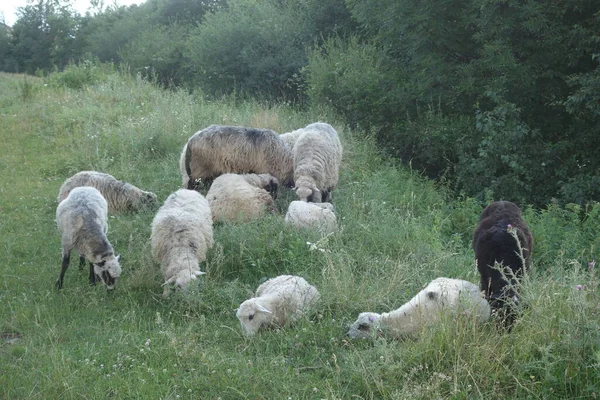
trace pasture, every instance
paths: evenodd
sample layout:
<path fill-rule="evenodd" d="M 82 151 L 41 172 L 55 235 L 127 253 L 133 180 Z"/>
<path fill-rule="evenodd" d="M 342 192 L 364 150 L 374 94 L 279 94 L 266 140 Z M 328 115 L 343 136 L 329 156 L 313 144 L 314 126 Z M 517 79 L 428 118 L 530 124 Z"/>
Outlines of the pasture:
<path fill-rule="evenodd" d="M 555 206 L 539 211 L 523 207 L 535 239 L 532 270 L 523 283 L 526 307 L 510 335 L 490 324 L 476 325 L 468 319 L 447 320 L 411 339 L 348 340 L 344 332 L 361 311 L 387 312 L 400 306 L 434 278 L 444 276 L 479 283 L 470 242 L 482 206 L 468 199 L 449 199 L 443 190 L 410 169 L 393 163 L 378 152 L 368 132 L 341 126 L 329 109 L 298 110 L 287 104 L 270 105 L 230 98 L 211 102 L 198 93 L 162 90 L 147 82 L 115 71 L 93 71 L 97 78 L 75 90 L 68 87 L 69 73 L 81 72 L 76 68 L 41 79 L 0 73 L 0 373 L 0 398 L 11 399 L 418 399 L 595 398 L 600 396 L 600 300 L 596 270 L 587 264 L 597 252 L 598 207 L 582 210 Z M 338 188 L 332 194 L 342 231 L 324 238 L 291 229 L 282 222 L 288 203 L 296 199 L 294 192 L 281 188 L 276 203 L 281 212 L 246 224 L 215 225 L 215 244 L 201 270 L 208 272 L 186 292 L 163 299 L 159 268 L 150 255 L 150 225 L 156 209 L 110 216 L 108 238 L 121 256 L 122 275 L 113 292 L 107 292 L 102 285 L 88 286 L 87 270 L 80 271 L 73 256 L 61 292 L 54 285 L 60 271 L 60 239 L 55 222 L 58 189 L 66 178 L 81 170 L 98 170 L 157 194 L 160 203 L 182 185 L 177 162 L 183 144 L 194 132 L 213 123 L 262 127 L 285 133 L 316 121 L 327 121 L 337 129 L 345 149 Z M 267 331 L 251 339 L 244 337 L 234 311 L 264 280 L 280 274 L 301 275 L 318 288 L 322 296 L 317 311 L 289 329 Z"/>

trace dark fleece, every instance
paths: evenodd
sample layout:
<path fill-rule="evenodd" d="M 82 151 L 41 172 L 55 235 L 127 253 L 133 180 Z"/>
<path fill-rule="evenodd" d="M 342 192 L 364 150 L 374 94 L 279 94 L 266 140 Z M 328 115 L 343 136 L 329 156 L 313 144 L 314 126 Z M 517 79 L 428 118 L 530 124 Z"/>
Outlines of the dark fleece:
<path fill-rule="evenodd" d="M 472 245 L 474 250 L 478 270 L 481 277 L 481 289 L 485 292 L 485 297 L 493 308 L 501 308 L 507 300 L 517 295 L 516 291 L 517 285 L 516 279 L 520 279 L 529 267 L 533 244 L 533 237 L 516 204 L 508 201 L 497 201 L 487 206 L 482 212 L 479 223 L 474 233 Z M 517 243 L 508 231 L 508 224 L 517 229 L 517 235 L 522 248 L 525 261 L 524 266 L 519 256 Z M 506 280 L 498 269 L 493 268 L 495 262 L 502 263 Z"/>

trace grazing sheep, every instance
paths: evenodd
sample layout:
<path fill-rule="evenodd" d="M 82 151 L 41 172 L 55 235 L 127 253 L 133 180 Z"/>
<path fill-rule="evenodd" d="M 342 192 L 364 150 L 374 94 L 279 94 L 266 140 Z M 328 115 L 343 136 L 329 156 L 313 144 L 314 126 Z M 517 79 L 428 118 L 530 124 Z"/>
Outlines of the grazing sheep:
<path fill-rule="evenodd" d="M 145 205 L 156 204 L 157 198 L 154 193 L 143 191 L 133 185 L 118 180 L 109 174 L 93 171 L 82 171 L 67 179 L 60 188 L 58 198 L 59 203 L 66 198 L 71 190 L 76 187 L 89 186 L 98 189 L 107 201 L 110 213 L 114 213 L 125 210 L 134 211 L 139 209 Z"/>
<path fill-rule="evenodd" d="M 257 288 L 255 297 L 244 301 L 238 309 L 236 315 L 240 322 L 244 332 L 248 336 L 253 336 L 261 329 L 276 326 L 284 326 L 301 317 L 306 310 L 316 303 L 319 298 L 319 294 L 316 288 L 308 283 L 304 278 L 290 275 L 281 275 L 266 281 Z"/>
<path fill-rule="evenodd" d="M 330 203 L 309 203 L 301 201 L 292 201 L 289 206 L 288 210 L 285 217 L 285 222 L 300 228 L 307 228 L 319 230 L 323 234 L 325 235 L 336 231 L 338 227 L 336 215 L 334 213 L 334 206 Z"/>
<path fill-rule="evenodd" d="M 108 207 L 107 202 L 98 190 L 92 187 L 78 187 L 71 190 L 68 196 L 58 205 L 56 213 L 56 223 L 61 234 L 62 250 L 62 263 L 61 272 L 56 285 L 58 289 L 62 289 L 64 276 L 69 265 L 71 251 L 75 249 L 80 255 L 80 269 L 87 259 L 90 263 L 89 276 L 90 284 L 95 285 L 98 280 L 102 281 L 108 290 L 112 290 L 121 273 L 121 267 L 119 263 L 119 256 L 114 255 L 113 247 L 106 238 L 108 226 L 107 220 Z"/>
<path fill-rule="evenodd" d="M 475 317 L 481 323 L 490 317 L 490 306 L 484 298 L 476 285 L 464 280 L 445 278 L 437 278 L 429 283 L 427 287 L 421 291 L 408 302 L 392 312 L 380 314 L 368 312 L 361 313 L 356 321 L 350 327 L 347 333 L 351 338 L 367 338 L 379 334 L 396 338 L 417 333 L 425 326 L 437 322 L 444 315 L 450 315 L 455 316 L 462 315 Z"/>
<path fill-rule="evenodd" d="M 276 132 L 268 129 L 260 129 L 238 126 L 212 125 L 192 135 L 184 147 L 180 159 L 180 169 L 184 188 L 192 189 L 196 188 L 198 180 L 203 188 L 208 188 L 214 179 L 223 173 L 236 173 L 240 174 L 251 173 L 260 174 L 267 173 L 274 176 L 283 184 L 287 186 L 293 186 L 293 160 L 291 150 L 279 136 Z"/>
<path fill-rule="evenodd" d="M 336 131 L 331 125 L 324 123 L 314 123 L 305 127 L 303 133 L 299 135 L 293 147 L 294 163 L 294 181 L 297 195 L 301 201 L 318 203 L 322 201 L 331 202 L 331 192 L 337 185 L 339 177 L 339 169 L 341 162 L 343 149 Z"/>
<path fill-rule="evenodd" d="M 511 326 L 515 316 L 511 306 L 507 303 L 519 303 L 518 292 L 519 281 L 529 268 L 531 255 L 533 247 L 533 237 L 516 204 L 508 201 L 498 201 L 490 204 L 482 212 L 479 223 L 474 233 L 472 245 L 474 250 L 477 266 L 481 279 L 481 288 L 494 311 L 502 310 L 501 317 L 505 320 L 507 327 Z"/>
<path fill-rule="evenodd" d="M 206 199 L 197 192 L 185 189 L 180 189 L 169 196 L 156 214 L 152 223 L 151 244 L 153 257 L 161 264 L 161 270 L 165 280 L 163 296 L 168 297 L 170 290 L 169 286 L 173 284 L 180 289 L 185 289 L 191 281 L 203 274 L 199 267 L 199 263 L 205 260 L 207 251 L 213 244 L 213 226 L 210 207 Z"/>
<path fill-rule="evenodd" d="M 212 213 L 213 222 L 233 222 L 241 219 L 246 222 L 260 217 L 269 211 L 273 212 L 276 210 L 272 196 L 276 195 L 278 184 L 277 179 L 268 174 L 248 174 L 240 175 L 228 173 L 220 176 L 215 179 L 208 192 L 206 198 L 210 205 Z"/>

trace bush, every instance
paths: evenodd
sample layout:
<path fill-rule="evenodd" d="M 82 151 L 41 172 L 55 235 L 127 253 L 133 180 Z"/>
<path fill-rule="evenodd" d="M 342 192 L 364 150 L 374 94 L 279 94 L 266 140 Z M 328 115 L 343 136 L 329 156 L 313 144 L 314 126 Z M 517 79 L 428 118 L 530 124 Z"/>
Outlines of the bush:
<path fill-rule="evenodd" d="M 305 47 L 311 40 L 308 17 L 301 10 L 302 5 L 291 1 L 257 1 L 230 1 L 228 10 L 223 10 L 206 16 L 205 22 L 192 32 L 187 47 L 186 55 L 188 59 L 190 70 L 194 71 L 193 84 L 202 88 L 205 92 L 217 95 L 228 94 L 234 92 L 265 97 L 299 99 L 297 75 L 307 61 Z"/>
<path fill-rule="evenodd" d="M 89 60 L 84 60 L 76 64 L 71 64 L 66 67 L 64 71 L 60 72 L 56 72 L 48 76 L 47 80 L 48 84 L 57 87 L 63 87 L 73 89 L 80 89 L 97 83 L 102 80 L 105 76 L 113 70 L 113 66 L 110 64 L 99 64 L 96 62 Z"/>

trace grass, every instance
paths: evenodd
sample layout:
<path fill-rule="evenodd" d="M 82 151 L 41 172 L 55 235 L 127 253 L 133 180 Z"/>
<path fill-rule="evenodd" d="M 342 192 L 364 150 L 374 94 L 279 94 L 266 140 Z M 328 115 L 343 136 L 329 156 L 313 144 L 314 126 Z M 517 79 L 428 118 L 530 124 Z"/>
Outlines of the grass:
<path fill-rule="evenodd" d="M 398 307 L 436 276 L 447 276 L 478 282 L 469 240 L 483 206 L 470 199 L 451 199 L 416 172 L 395 165 L 378 153 L 368 133 L 347 129 L 326 109 L 297 110 L 285 105 L 270 105 L 232 100 L 208 101 L 199 94 L 163 91 L 146 82 L 109 70 L 70 89 L 68 76 L 37 78 L 0 74 L 0 174 L 0 389 L 0 399 L 152 398 L 179 399 L 419 399 L 592 398 L 600 396 L 600 313 L 597 272 L 586 264 L 597 255 L 598 206 L 585 210 L 552 206 L 544 210 L 524 209 L 535 236 L 532 271 L 524 283 L 526 308 L 511 334 L 497 330 L 492 323 L 477 327 L 467 320 L 448 320 L 411 340 L 349 341 L 343 333 L 360 311 L 384 312 Z M 111 216 L 108 238 L 122 256 L 123 275 L 114 292 L 87 285 L 87 272 L 78 270 L 75 260 L 66 275 L 64 289 L 59 292 L 53 287 L 60 270 L 60 239 L 54 222 L 58 189 L 65 179 L 80 170 L 97 169 L 157 194 L 161 202 L 181 185 L 178 167 L 179 151 L 189 136 L 211 123 L 250 125 L 286 132 L 318 120 L 328 121 L 338 129 L 344 146 L 344 160 L 334 200 L 342 231 L 325 239 L 284 226 L 281 214 L 248 223 L 215 226 L 215 244 L 203 268 L 209 273 L 188 291 L 163 299 L 159 270 L 149 254 L 150 224 L 156 210 Z M 244 337 L 233 310 L 264 280 L 282 273 L 299 274 L 318 287 L 322 296 L 318 311 L 289 329 L 268 331 L 250 340 Z M 283 214 L 295 194 L 284 190 L 276 201 Z M 315 243 L 325 251 L 312 251 L 306 242 Z"/>

